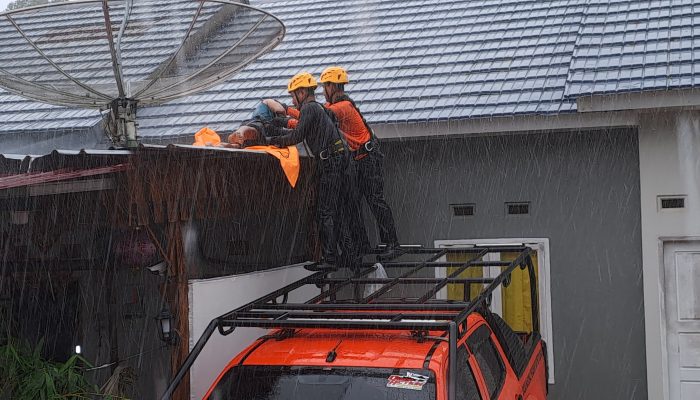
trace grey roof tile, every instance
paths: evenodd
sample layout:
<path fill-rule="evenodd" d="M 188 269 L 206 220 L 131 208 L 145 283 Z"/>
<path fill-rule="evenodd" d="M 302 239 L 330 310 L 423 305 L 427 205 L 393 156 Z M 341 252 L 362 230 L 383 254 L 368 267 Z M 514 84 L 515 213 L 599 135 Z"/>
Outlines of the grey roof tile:
<path fill-rule="evenodd" d="M 684 79 L 683 75 L 693 74 L 692 66 L 696 39 L 695 28 L 700 22 L 700 9 L 691 1 L 648 1 L 621 2 L 602 5 L 594 3 L 589 3 L 572 58 L 571 71 L 566 87 L 566 97 L 571 99 L 584 94 L 606 93 L 612 91 L 634 91 L 676 87 L 695 87 L 694 79 Z M 580 74 L 583 69 L 592 73 Z"/>

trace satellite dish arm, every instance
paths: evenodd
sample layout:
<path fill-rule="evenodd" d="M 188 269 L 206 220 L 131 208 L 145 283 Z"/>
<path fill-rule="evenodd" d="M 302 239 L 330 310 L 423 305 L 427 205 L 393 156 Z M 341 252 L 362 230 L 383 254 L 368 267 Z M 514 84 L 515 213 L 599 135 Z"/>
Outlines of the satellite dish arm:
<path fill-rule="evenodd" d="M 198 85 L 193 84 L 190 90 L 178 93 L 178 94 L 167 96 L 163 96 L 159 99 L 161 102 L 168 101 L 182 97 L 184 95 L 188 95 L 200 92 L 200 91 L 212 86 L 212 85 L 221 80 L 221 77 L 214 77 L 202 82 Z M 274 47 L 277 43 L 272 43 L 268 46 L 267 46 L 259 52 L 253 55 L 240 64 L 233 72 L 236 72 L 241 70 L 257 59 L 261 55 L 269 51 L 269 49 Z M 149 102 L 146 100 L 140 100 L 144 104 L 157 104 L 157 102 Z"/>
<path fill-rule="evenodd" d="M 120 50 L 115 47 L 109 10 L 108 0 L 102 0 L 102 7 L 104 15 L 107 38 L 109 44 L 114 74 L 117 85 L 119 96 L 121 98 L 125 98 L 126 94 L 124 89 L 122 76 L 121 73 L 121 57 Z M 124 19 L 122 23 L 122 29 L 126 26 L 130 9 L 128 2 L 125 6 L 126 7 Z M 120 28 L 119 41 L 121 38 L 122 31 Z"/>
<path fill-rule="evenodd" d="M 178 48 L 170 57 L 167 61 L 160 66 L 158 70 L 154 71 L 149 77 L 150 81 L 147 85 L 133 96 L 137 98 L 159 80 L 163 73 L 169 69 L 177 58 L 184 47 L 191 34 L 204 6 L 204 2 L 200 2 L 197 10 L 183 39 Z"/>
<path fill-rule="evenodd" d="M 117 65 L 118 66 L 117 71 L 115 71 L 117 82 L 120 89 L 120 93 L 124 91 L 123 82 L 122 60 L 121 47 L 121 42 L 129 20 L 132 11 L 133 5 L 133 0 L 127 0 L 125 7 L 125 15 L 121 25 L 119 33 L 117 39 L 116 47 Z M 131 95 L 130 93 L 126 93 L 127 97 Z"/>
<path fill-rule="evenodd" d="M 0 73 L 12 78 L 14 82 L 9 80 L 9 84 L 5 84 L 3 88 L 15 94 L 42 102 L 66 106 L 67 105 L 85 105 L 85 98 L 82 96 L 67 92 L 64 91 L 52 86 L 29 81 L 14 74 L 0 67 Z M 30 93 L 19 89 L 12 88 L 12 83 L 20 83 L 26 86 L 35 88 L 42 92 L 54 93 L 62 95 L 67 99 L 74 99 L 76 102 L 70 102 L 51 101 L 47 100 L 45 96 L 34 96 Z M 104 101 L 99 102 L 95 99 L 93 108 L 102 108 Z M 0 82 L 7 82 L 1 75 L 0 77 Z"/>
<path fill-rule="evenodd" d="M 181 79 L 176 83 L 157 89 L 154 93 L 149 94 L 149 96 L 157 95 L 173 88 L 193 79 L 201 74 L 213 65 L 217 63 L 236 49 L 238 45 L 244 41 L 267 19 L 268 15 L 264 14 L 257 22 L 254 26 L 253 26 L 233 45 L 228 50 L 205 66 L 201 68 L 197 71 L 189 76 L 183 79 Z"/>
<path fill-rule="evenodd" d="M 92 93 L 99 97 L 108 101 L 112 98 L 104 94 L 95 90 L 88 86 L 83 84 L 77 80 L 67 73 L 54 62 L 31 40 L 17 24 L 12 17 L 8 13 L 5 16 L 18 32 L 29 44 L 31 46 L 51 65 L 60 73 L 68 79 L 77 85 L 91 93 Z"/>

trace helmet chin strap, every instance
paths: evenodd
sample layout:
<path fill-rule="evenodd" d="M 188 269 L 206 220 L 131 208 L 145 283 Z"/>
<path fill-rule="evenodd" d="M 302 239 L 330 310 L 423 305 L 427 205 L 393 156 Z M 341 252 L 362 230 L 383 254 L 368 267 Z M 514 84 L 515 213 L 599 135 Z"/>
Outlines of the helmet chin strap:
<path fill-rule="evenodd" d="M 338 94 L 337 85 L 333 84 L 328 84 L 324 86 L 324 95 L 326 98 L 327 102 L 332 103 L 334 103 L 334 99 L 337 94 Z"/>
<path fill-rule="evenodd" d="M 294 94 L 295 97 L 299 106 L 301 106 L 309 97 L 309 95 L 308 90 L 304 90 L 305 96 L 302 98 L 300 98 L 298 89 Z"/>
<path fill-rule="evenodd" d="M 295 101 L 297 106 L 300 107 L 301 105 L 301 103 L 299 99 L 299 95 L 298 90 L 293 92 L 292 93 L 293 98 Z"/>

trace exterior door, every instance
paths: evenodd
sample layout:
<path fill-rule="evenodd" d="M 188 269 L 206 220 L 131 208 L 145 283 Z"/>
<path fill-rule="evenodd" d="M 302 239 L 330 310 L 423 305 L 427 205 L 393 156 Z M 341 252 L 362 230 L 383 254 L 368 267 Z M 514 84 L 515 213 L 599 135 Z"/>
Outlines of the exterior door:
<path fill-rule="evenodd" d="M 669 381 L 669 400 L 692 400 L 700 398 L 700 241 L 693 242 L 669 242 L 664 247 L 665 307 Z"/>

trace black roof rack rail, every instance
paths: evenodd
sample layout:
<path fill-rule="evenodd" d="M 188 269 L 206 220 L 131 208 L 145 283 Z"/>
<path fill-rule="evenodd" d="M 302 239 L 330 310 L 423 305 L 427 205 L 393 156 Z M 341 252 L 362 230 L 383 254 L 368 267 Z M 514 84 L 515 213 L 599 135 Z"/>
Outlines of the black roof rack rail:
<path fill-rule="evenodd" d="M 456 360 L 457 342 L 467 331 L 467 318 L 471 313 L 489 306 L 492 292 L 500 285 L 509 283 L 511 272 L 517 268 L 528 269 L 530 282 L 536 282 L 534 267 L 531 257 L 533 250 L 527 246 L 508 245 L 504 246 L 478 246 L 455 248 L 438 248 L 406 247 L 396 259 L 380 263 L 386 270 L 407 269 L 394 278 L 374 278 L 368 276 L 377 269 L 372 263 L 364 263 L 352 277 L 342 278 L 332 277 L 328 272 L 317 272 L 212 320 L 187 357 L 161 399 L 169 400 L 177 386 L 184 377 L 211 336 L 217 329 L 222 336 L 230 334 L 238 327 L 276 328 L 290 330 L 307 328 L 330 329 L 437 331 L 446 332 L 449 344 L 449 360 Z M 428 289 L 418 297 L 394 299 L 383 297 L 393 289 L 403 285 L 425 285 Z M 290 293 L 306 285 L 313 285 L 320 288 L 320 294 L 303 303 L 288 303 Z M 463 285 L 464 299 L 458 302 L 435 299 L 436 295 L 445 287 L 452 284 Z M 501 273 L 493 278 L 464 278 L 459 276 L 466 270 L 487 267 L 501 267 Z M 539 314 L 537 296 L 537 285 L 530 285 L 533 330 L 539 333 Z M 516 253 L 511 261 L 492 261 L 483 259 L 493 253 Z M 449 368 L 448 399 L 455 400 L 455 368 Z M 428 269 L 446 269 L 443 277 L 424 277 L 413 276 Z M 436 261 L 450 254 L 460 254 L 469 256 L 466 262 Z M 472 301 L 470 288 L 472 284 L 484 284 L 483 290 Z M 351 287 L 353 294 L 351 298 L 338 300 L 336 295 L 344 289 Z M 365 297 L 362 289 L 367 284 L 380 285 Z M 418 256 L 427 256 L 421 260 L 400 260 Z"/>

